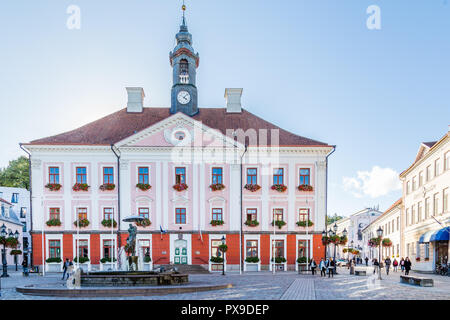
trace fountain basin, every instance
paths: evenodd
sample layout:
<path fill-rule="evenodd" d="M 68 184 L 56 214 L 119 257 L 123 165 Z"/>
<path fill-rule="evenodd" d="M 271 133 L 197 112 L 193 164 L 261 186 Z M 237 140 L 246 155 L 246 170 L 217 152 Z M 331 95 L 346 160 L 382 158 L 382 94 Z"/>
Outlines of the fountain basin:
<path fill-rule="evenodd" d="M 188 276 L 187 274 L 167 273 L 159 273 L 148 271 L 149 272 L 139 271 L 113 271 L 109 272 L 92 272 L 84 274 L 81 274 L 81 287 L 134 287 L 157 286 L 161 286 L 185 284 L 189 282 Z"/>

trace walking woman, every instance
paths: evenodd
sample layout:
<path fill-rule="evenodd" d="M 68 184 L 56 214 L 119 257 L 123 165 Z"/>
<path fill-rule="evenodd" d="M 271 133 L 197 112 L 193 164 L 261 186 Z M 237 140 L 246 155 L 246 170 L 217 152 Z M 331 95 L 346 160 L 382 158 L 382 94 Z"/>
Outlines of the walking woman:
<path fill-rule="evenodd" d="M 397 272 L 398 265 L 398 261 L 394 258 L 393 265 L 393 271 L 396 272 Z"/>
<path fill-rule="evenodd" d="M 315 270 L 317 266 L 317 265 L 314 259 L 312 259 L 310 263 L 310 267 L 312 271 L 312 275 L 315 275 Z"/>
<path fill-rule="evenodd" d="M 405 275 L 409 275 L 409 272 L 411 268 L 411 264 L 412 265 L 410 260 L 407 256 L 404 262 L 405 274 Z"/>
<path fill-rule="evenodd" d="M 328 264 L 328 276 L 329 278 L 331 274 L 331 277 L 334 277 L 334 274 L 335 262 L 331 257 Z"/>
<path fill-rule="evenodd" d="M 326 264 L 323 258 L 322 258 L 319 264 L 319 268 L 321 273 L 321 277 L 324 276 L 325 278 L 326 274 Z"/>
<path fill-rule="evenodd" d="M 400 263 L 402 274 L 404 272 L 405 268 L 404 263 L 405 261 L 403 257 L 402 256 Z"/>

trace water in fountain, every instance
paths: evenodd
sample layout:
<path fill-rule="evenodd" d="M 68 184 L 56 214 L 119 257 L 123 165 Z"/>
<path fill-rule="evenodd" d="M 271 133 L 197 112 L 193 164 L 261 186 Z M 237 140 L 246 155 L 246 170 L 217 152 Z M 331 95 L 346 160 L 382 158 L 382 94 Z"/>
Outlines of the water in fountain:
<path fill-rule="evenodd" d="M 139 242 L 137 242 L 138 259 L 138 270 L 143 271 L 144 269 L 143 256 L 141 248 Z"/>
<path fill-rule="evenodd" d="M 128 271 L 129 269 L 127 258 L 126 256 L 124 247 L 121 247 L 119 252 L 120 268 L 121 271 Z"/>

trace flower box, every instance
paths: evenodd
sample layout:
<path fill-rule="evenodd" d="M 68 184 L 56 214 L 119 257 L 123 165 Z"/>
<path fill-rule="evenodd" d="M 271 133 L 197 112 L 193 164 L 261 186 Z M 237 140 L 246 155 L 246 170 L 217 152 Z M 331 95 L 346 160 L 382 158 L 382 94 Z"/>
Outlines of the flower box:
<path fill-rule="evenodd" d="M 244 222 L 244 224 L 250 227 L 255 227 L 259 225 L 259 222 L 255 220 L 248 220 Z"/>
<path fill-rule="evenodd" d="M 83 228 L 88 227 L 90 223 L 89 220 L 85 219 L 80 219 L 82 220 L 78 220 L 74 222 L 74 225 L 77 227 Z"/>
<path fill-rule="evenodd" d="M 250 263 L 258 263 L 260 261 L 259 257 L 247 257 L 245 260 L 245 262 Z"/>
<path fill-rule="evenodd" d="M 99 261 L 103 264 L 108 263 L 110 263 L 112 262 L 112 258 L 103 258 Z M 113 262 L 115 262 L 118 260 L 115 258 L 114 257 Z"/>
<path fill-rule="evenodd" d="M 211 220 L 210 224 L 213 226 L 219 226 L 224 224 L 224 221 L 220 220 Z"/>
<path fill-rule="evenodd" d="M 284 263 L 286 262 L 286 258 L 282 257 L 275 257 L 275 263 L 277 264 Z M 274 258 L 272 258 L 271 260 L 273 263 L 274 259 Z"/>
<path fill-rule="evenodd" d="M 173 186 L 173 189 L 179 192 L 181 192 L 187 190 L 188 188 L 187 184 L 183 183 L 178 183 Z"/>
<path fill-rule="evenodd" d="M 144 228 L 149 226 L 151 225 L 151 221 L 147 218 L 139 222 L 136 222 L 136 225 L 141 227 L 145 227 Z"/>
<path fill-rule="evenodd" d="M 385 247 L 391 247 L 392 245 L 392 241 L 388 238 L 384 238 L 382 241 L 382 246 Z"/>
<path fill-rule="evenodd" d="M 84 183 L 77 183 L 72 187 L 73 191 L 77 192 L 80 191 L 89 191 L 87 190 L 91 187 L 88 184 Z"/>
<path fill-rule="evenodd" d="M 215 256 L 211 257 L 210 261 L 214 263 L 223 263 L 224 259 L 221 257 L 213 257 Z"/>
<path fill-rule="evenodd" d="M 107 220 L 102 220 L 101 224 L 105 227 L 111 228 L 112 224 L 112 222 L 114 227 L 118 226 L 117 225 L 117 222 L 114 220 L 111 221 L 111 219 L 105 219 Z"/>
<path fill-rule="evenodd" d="M 281 220 L 276 220 L 275 223 L 276 227 L 277 225 L 280 230 L 285 224 L 286 226 L 286 222 L 285 222 Z M 274 221 L 272 221 L 272 226 L 274 226 Z"/>
<path fill-rule="evenodd" d="M 308 226 L 309 227 L 313 226 L 314 223 L 310 220 L 306 221 L 298 221 L 296 224 L 300 227 L 304 227 Z"/>
<path fill-rule="evenodd" d="M 420 257 L 416 257 L 416 261 L 419 262 L 421 260 Z"/>
<path fill-rule="evenodd" d="M 82 264 L 87 263 L 91 260 L 87 257 L 80 257 L 80 259 L 79 263 Z M 78 262 L 78 257 L 75 257 L 73 261 L 76 263 Z"/>
<path fill-rule="evenodd" d="M 260 189 L 262 188 L 259 185 L 255 184 L 247 184 L 244 186 L 244 190 L 245 189 L 251 192 L 255 192 L 259 190 Z"/>
<path fill-rule="evenodd" d="M 45 184 L 45 188 L 49 189 L 51 191 L 59 191 L 61 189 L 62 185 L 57 183 L 53 184 L 49 183 L 46 186 Z"/>
<path fill-rule="evenodd" d="M 300 257 L 297 259 L 297 263 L 300 264 L 306 264 L 307 262 L 307 258 L 305 257 Z M 312 261 L 310 257 L 309 262 L 310 262 Z"/>
<path fill-rule="evenodd" d="M 149 191 L 147 190 L 151 189 L 151 185 L 149 184 L 138 183 L 137 185 L 136 183 L 136 187 L 142 191 Z"/>
<path fill-rule="evenodd" d="M 52 219 L 50 220 L 49 220 L 46 222 L 47 226 L 51 227 L 54 226 L 61 226 L 61 221 L 58 219 Z"/>
<path fill-rule="evenodd" d="M 311 185 L 307 185 L 303 184 L 304 185 L 299 185 L 298 188 L 299 191 L 304 191 L 308 192 L 313 191 L 313 187 Z"/>
<path fill-rule="evenodd" d="M 58 257 L 59 258 L 50 258 L 46 259 L 46 263 L 61 263 L 62 261 L 62 259 Z"/>
<path fill-rule="evenodd" d="M 274 184 L 276 185 L 272 185 L 271 188 L 273 190 L 275 190 L 281 193 L 281 192 L 285 192 L 287 190 L 287 186 L 286 186 L 283 184 Z"/>
<path fill-rule="evenodd" d="M 379 246 L 381 242 L 381 238 L 377 237 L 375 238 L 371 238 L 368 243 L 368 246 L 374 248 Z"/>
<path fill-rule="evenodd" d="M 225 185 L 221 184 L 222 183 L 219 183 L 215 184 L 211 184 L 210 187 L 212 191 L 220 191 L 224 189 L 225 189 Z"/>
<path fill-rule="evenodd" d="M 104 184 L 102 185 L 98 188 L 102 191 L 111 191 L 115 189 L 115 184 Z"/>
<path fill-rule="evenodd" d="M 10 255 L 21 255 L 22 253 L 22 251 L 20 250 L 15 249 L 10 251 Z"/>

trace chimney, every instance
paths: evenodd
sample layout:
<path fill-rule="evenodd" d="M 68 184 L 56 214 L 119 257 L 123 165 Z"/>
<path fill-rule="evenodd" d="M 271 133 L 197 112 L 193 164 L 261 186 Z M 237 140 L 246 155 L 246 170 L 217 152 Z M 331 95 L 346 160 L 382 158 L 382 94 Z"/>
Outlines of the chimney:
<path fill-rule="evenodd" d="M 139 87 L 127 87 L 126 89 L 128 94 L 127 111 L 129 113 L 139 113 L 143 112 L 143 102 L 145 95 L 143 88 Z"/>
<path fill-rule="evenodd" d="M 243 90 L 242 88 L 226 88 L 225 90 L 226 108 L 226 112 L 229 113 L 241 113 L 242 111 L 241 98 Z"/>

